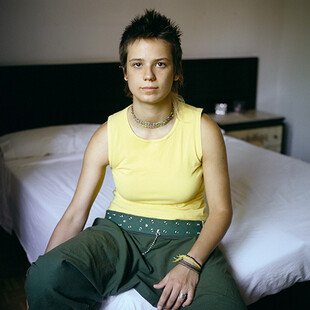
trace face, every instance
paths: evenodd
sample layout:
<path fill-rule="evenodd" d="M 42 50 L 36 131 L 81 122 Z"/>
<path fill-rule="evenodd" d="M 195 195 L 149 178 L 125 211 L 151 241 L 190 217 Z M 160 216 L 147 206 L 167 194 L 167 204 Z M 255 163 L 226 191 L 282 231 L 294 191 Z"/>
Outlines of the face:
<path fill-rule="evenodd" d="M 170 44 L 164 40 L 158 39 L 141 39 L 135 41 L 127 47 L 127 68 L 124 77 L 128 82 L 128 86 L 133 96 L 133 103 L 140 103 L 155 104 L 162 103 L 170 103 L 170 95 L 173 82 L 178 78 L 174 76 L 173 63 Z"/>

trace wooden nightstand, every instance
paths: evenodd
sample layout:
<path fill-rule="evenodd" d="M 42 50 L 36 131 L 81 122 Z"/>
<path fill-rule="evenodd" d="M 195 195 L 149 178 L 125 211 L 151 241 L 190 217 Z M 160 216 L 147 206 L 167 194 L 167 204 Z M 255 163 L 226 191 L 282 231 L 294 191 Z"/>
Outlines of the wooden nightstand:
<path fill-rule="evenodd" d="M 269 113 L 254 110 L 250 110 L 242 113 L 231 112 L 223 115 L 210 114 L 211 118 L 217 122 L 226 135 L 232 136 L 246 141 L 252 144 L 278 152 L 284 153 L 284 118 L 285 117 Z"/>

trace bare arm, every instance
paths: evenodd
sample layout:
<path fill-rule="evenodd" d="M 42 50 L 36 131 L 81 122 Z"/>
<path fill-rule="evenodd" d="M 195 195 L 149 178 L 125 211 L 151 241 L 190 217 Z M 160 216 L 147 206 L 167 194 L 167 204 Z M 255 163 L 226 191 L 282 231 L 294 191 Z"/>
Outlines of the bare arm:
<path fill-rule="evenodd" d="M 217 125 L 207 116 L 203 114 L 202 121 L 202 138 L 203 160 L 203 170 L 205 189 L 209 210 L 209 215 L 199 237 L 188 254 L 194 257 L 202 264 L 206 261 L 208 257 L 221 240 L 225 234 L 230 225 L 232 217 L 232 211 L 230 191 L 230 186 L 227 161 L 226 150 L 222 135 Z"/>
<path fill-rule="evenodd" d="M 107 124 L 104 124 L 97 130 L 91 139 L 85 151 L 82 169 L 76 190 L 72 200 L 56 227 L 49 241 L 46 251 L 47 252 L 62 243 L 78 234 L 83 228 L 86 222 L 92 205 L 99 191 L 103 181 L 106 167 L 108 164 Z"/>
<path fill-rule="evenodd" d="M 232 211 L 230 193 L 230 187 L 225 146 L 222 135 L 218 127 L 207 115 L 203 115 L 201 122 L 202 150 L 203 152 L 203 170 L 205 189 L 209 210 L 209 215 L 205 224 L 199 236 L 193 246 L 187 254 L 195 258 L 199 263 L 204 264 L 214 249 L 224 236 L 230 224 L 232 217 Z M 178 265 L 170 271 L 163 280 L 153 286 L 158 289 L 162 288 L 163 290 L 161 297 L 157 305 L 158 309 L 177 309 L 182 306 L 184 307 L 190 305 L 193 299 L 196 286 L 198 282 L 198 274 L 182 265 Z M 181 292 L 187 294 L 187 299 L 184 301 L 178 297 Z"/>

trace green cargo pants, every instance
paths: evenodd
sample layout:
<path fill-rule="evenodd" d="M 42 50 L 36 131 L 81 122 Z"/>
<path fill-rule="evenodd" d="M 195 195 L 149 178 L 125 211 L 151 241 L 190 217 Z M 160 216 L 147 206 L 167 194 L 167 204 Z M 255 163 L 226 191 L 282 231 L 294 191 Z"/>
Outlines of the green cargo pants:
<path fill-rule="evenodd" d="M 160 236 L 154 239 L 154 235 L 125 231 L 108 219 L 97 219 L 93 227 L 88 228 L 75 237 L 62 244 L 39 258 L 28 270 L 25 287 L 30 310 L 67 309 L 95 309 L 99 306 L 102 299 L 134 288 L 155 307 L 161 295 L 161 290 L 154 289 L 153 285 L 161 280 L 175 265 L 171 260 L 179 254 L 186 254 L 192 246 L 197 237 L 186 237 L 170 238 L 166 236 Z M 192 304 L 186 309 L 235 310 L 246 309 L 234 281 L 228 271 L 226 262 L 220 251 L 216 249 L 203 267 Z"/>

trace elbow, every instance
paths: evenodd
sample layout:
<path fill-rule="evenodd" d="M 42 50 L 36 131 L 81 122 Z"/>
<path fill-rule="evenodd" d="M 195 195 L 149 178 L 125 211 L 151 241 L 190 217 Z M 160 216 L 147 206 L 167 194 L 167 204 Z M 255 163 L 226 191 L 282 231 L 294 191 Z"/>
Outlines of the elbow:
<path fill-rule="evenodd" d="M 226 225 L 225 226 L 229 227 L 232 221 L 233 215 L 233 211 L 231 205 L 230 205 L 226 207 L 211 208 L 209 211 L 209 217 L 212 218 L 216 218 L 217 220 L 218 221 L 219 221 Z"/>

